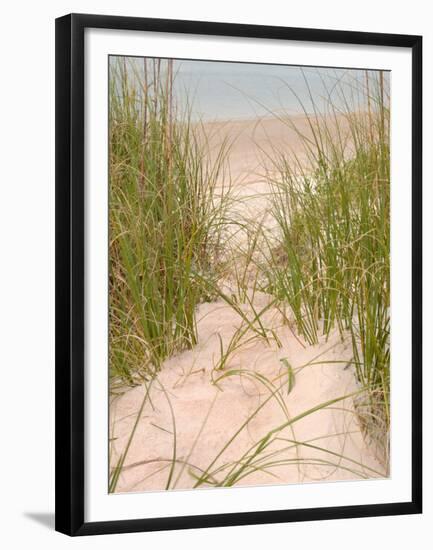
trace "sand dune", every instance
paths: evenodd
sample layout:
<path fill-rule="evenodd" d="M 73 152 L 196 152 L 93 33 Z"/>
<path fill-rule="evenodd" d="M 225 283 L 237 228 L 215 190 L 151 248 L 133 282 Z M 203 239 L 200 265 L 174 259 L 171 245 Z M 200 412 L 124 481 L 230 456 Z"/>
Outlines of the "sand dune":
<path fill-rule="evenodd" d="M 324 402 L 356 392 L 357 386 L 352 368 L 332 361 L 350 360 L 350 351 L 335 333 L 327 342 L 304 348 L 286 325 L 281 326 L 281 320 L 274 309 L 268 312 L 266 321 L 275 328 L 283 347 L 270 346 L 262 339 L 246 345 L 233 355 L 224 372 L 237 369 L 241 372 L 216 384 L 211 383 L 223 372 L 212 372 L 220 357 L 219 333 L 226 349 L 240 321 L 232 308 L 221 301 L 201 305 L 198 310 L 199 345 L 193 350 L 184 352 L 166 361 L 157 382 L 151 388 L 117 488 L 118 492 L 129 491 L 158 490 L 165 488 L 173 451 L 174 435 L 176 439 L 176 458 L 179 462 L 175 471 L 174 480 L 181 474 L 175 488 L 184 489 L 193 487 L 197 475 L 207 468 L 245 421 L 271 394 L 259 381 L 248 377 L 249 372 L 258 373 L 273 381 L 276 389 L 281 383 L 279 378 L 284 372 L 284 358 L 295 368 L 308 365 L 295 375 L 295 386 L 288 395 L 286 383 L 277 393 L 287 407 L 288 417 L 292 418 Z M 239 484 L 296 483 L 306 481 L 351 479 L 384 476 L 384 470 L 364 441 L 353 408 L 352 399 L 348 398 L 336 404 L 337 409 L 319 410 L 286 428 L 279 434 L 281 438 L 317 446 L 323 450 L 278 440 L 268 451 L 278 453 L 264 462 L 283 461 L 282 465 L 263 471 L 250 472 Z M 287 416 L 275 398 L 271 398 L 240 433 L 213 466 L 211 470 L 238 461 L 247 450 L 271 430 L 287 421 Z M 131 390 L 112 402 L 114 449 L 121 453 L 125 446 L 146 391 L 144 385 Z M 255 297 L 255 306 L 262 306 L 270 298 L 260 295 Z M 229 471 L 229 466 L 214 476 L 219 483 Z M 175 421 L 174 425 L 167 397 L 170 401 Z M 183 461 L 189 464 L 183 469 Z"/>
<path fill-rule="evenodd" d="M 212 483 L 254 485 L 384 477 L 386 472 L 364 440 L 357 420 L 351 396 L 332 407 L 311 413 L 282 429 L 273 443 L 254 459 L 255 468 L 246 468 L 238 478 L 229 477 L 229 472 L 239 470 L 244 454 L 274 429 L 327 401 L 342 397 L 358 390 L 353 368 L 347 365 L 351 358 L 350 346 L 337 333 L 313 346 L 309 346 L 294 334 L 276 307 L 270 307 L 263 316 L 263 323 L 269 331 L 273 330 L 277 340 L 270 342 L 259 336 L 248 342 L 255 334 L 250 328 L 244 335 L 244 344 L 231 355 L 223 371 L 216 371 L 222 348 L 226 350 L 243 321 L 240 315 L 221 298 L 214 302 L 202 304 L 197 309 L 198 346 L 166 360 L 156 380 L 152 383 L 116 489 L 117 492 L 163 490 L 170 478 L 170 488 L 181 489 L 192 488 L 201 474 L 211 466 Z M 272 147 L 288 143 L 297 151 L 297 134 L 280 121 L 264 119 L 207 124 L 211 147 L 216 146 L 226 134 L 235 139 L 230 154 L 230 169 L 234 200 L 230 216 L 252 222 L 262 221 L 270 233 L 275 229 L 269 210 L 269 188 L 264 176 L 263 160 L 272 152 Z M 125 447 L 148 388 L 144 385 L 130 389 L 111 402 L 110 429 L 113 438 L 111 464 L 115 464 Z M 260 311 L 271 299 L 269 295 L 249 290 L 251 305 L 240 305 L 245 316 L 253 320 L 252 307 Z M 295 370 L 294 385 L 290 392 L 287 383 L 287 364 Z M 309 129 L 306 119 L 298 116 L 297 125 L 308 135 Z M 229 273 L 223 287 L 228 294 L 235 291 Z M 237 372 L 215 384 L 216 378 L 229 371 Z M 259 380 L 261 375 L 274 385 L 268 387 Z M 240 236 L 236 246 L 247 246 Z M 245 425 L 246 420 L 259 408 L 257 414 Z M 239 430 L 238 435 L 227 445 L 231 438 Z M 173 458 L 177 464 L 171 472 Z"/>

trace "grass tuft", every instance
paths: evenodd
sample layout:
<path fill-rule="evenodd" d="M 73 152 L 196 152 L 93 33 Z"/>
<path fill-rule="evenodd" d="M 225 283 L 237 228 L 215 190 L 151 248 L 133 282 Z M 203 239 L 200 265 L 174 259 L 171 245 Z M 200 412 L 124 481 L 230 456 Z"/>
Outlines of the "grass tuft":
<path fill-rule="evenodd" d="M 370 389 L 368 407 L 364 398 L 359 414 L 374 414 L 382 428 L 379 435 L 376 429 L 370 431 L 381 441 L 389 430 L 390 357 L 389 352 L 390 324 L 390 180 L 389 111 L 382 72 L 366 73 L 364 82 L 357 82 L 357 88 L 364 96 L 362 103 L 367 109 L 355 113 L 348 98 L 344 103 L 347 110 L 338 110 L 328 89 L 329 112 L 323 115 L 305 113 L 308 119 L 309 135 L 300 133 L 291 119 L 287 121 L 303 143 L 306 161 L 302 162 L 290 153 L 274 150 L 273 177 L 269 176 L 273 190 L 272 209 L 279 228 L 280 238 L 278 245 L 269 248 L 265 290 L 290 306 L 298 332 L 310 345 L 317 344 L 320 332 L 328 337 L 335 326 L 339 329 L 342 339 L 349 337 L 352 346 L 357 378 L 362 386 Z M 333 92 L 344 98 L 344 91 L 337 83 Z M 366 419 L 365 426 L 369 429 L 372 423 Z"/>
<path fill-rule="evenodd" d="M 224 206 L 224 200 L 218 200 L 216 194 L 217 177 L 222 170 L 226 151 L 224 143 L 212 164 L 206 154 L 206 144 L 199 124 L 192 124 L 190 111 L 181 112 L 176 107 L 173 95 L 173 62 L 169 60 L 143 59 L 143 79 L 136 74 L 137 66 L 128 66 L 123 58 L 112 58 L 110 66 L 110 219 L 109 281 L 110 289 L 110 361 L 111 375 L 130 382 L 137 375 L 151 375 L 159 370 L 162 361 L 177 351 L 190 348 L 197 342 L 195 308 L 200 302 L 213 299 L 208 289 L 215 283 Z M 206 289 L 201 280 L 207 281 Z"/>

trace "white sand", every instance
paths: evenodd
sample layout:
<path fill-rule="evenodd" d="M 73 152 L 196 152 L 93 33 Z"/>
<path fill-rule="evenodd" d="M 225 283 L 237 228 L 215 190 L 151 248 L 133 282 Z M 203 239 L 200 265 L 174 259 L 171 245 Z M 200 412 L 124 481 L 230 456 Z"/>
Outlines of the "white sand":
<path fill-rule="evenodd" d="M 199 343 L 193 350 L 186 351 L 166 361 L 157 379 L 151 386 L 116 489 L 119 492 L 165 490 L 173 456 L 173 442 L 176 441 L 176 466 L 171 478 L 170 488 L 182 489 L 194 487 L 196 476 L 212 464 L 211 471 L 228 466 L 214 475 L 214 481 L 221 483 L 246 452 L 270 431 L 301 414 L 327 401 L 345 396 L 358 389 L 352 366 L 346 366 L 351 357 L 350 346 L 343 343 L 337 333 L 315 346 L 303 346 L 275 308 L 269 308 L 261 319 L 268 330 L 273 329 L 283 345 L 280 349 L 275 342 L 270 344 L 260 337 L 241 346 L 230 358 L 223 371 L 214 371 L 220 358 L 220 337 L 225 351 L 242 320 L 237 312 L 221 300 L 200 305 L 197 311 Z M 383 477 L 385 471 L 363 439 L 354 411 L 352 398 L 348 398 L 328 408 L 319 410 L 295 422 L 280 432 L 276 441 L 261 454 L 263 461 L 255 466 L 262 468 L 248 473 L 238 484 L 255 485 Z M 232 215 L 253 221 L 263 220 L 271 232 L 273 220 L 269 217 L 268 185 L 263 178 L 258 159 L 258 150 L 252 140 L 264 148 L 269 147 L 267 137 L 279 143 L 287 137 L 293 144 L 296 136 L 288 136 L 282 125 L 274 121 L 266 121 L 260 129 L 251 121 L 231 123 L 230 136 L 235 130 L 238 138 L 232 149 L 230 160 L 231 172 L 235 194 L 243 200 L 233 206 Z M 110 408 L 112 467 L 124 450 L 147 390 L 145 386 L 139 386 L 114 399 Z M 247 373 L 263 375 L 277 387 L 284 383 L 278 394 L 284 407 L 272 396 L 215 462 L 215 458 L 244 423 L 270 395 L 270 390 Z M 283 358 L 295 369 L 308 365 L 296 372 L 294 389 L 288 394 L 286 366 Z M 265 307 L 271 297 L 257 292 L 252 298 L 255 310 Z M 243 371 L 222 380 L 217 386 L 211 381 L 229 370 Z M 243 304 L 243 312 L 252 320 L 252 308 Z M 222 124 L 214 135 L 227 130 Z M 250 329 L 243 340 L 253 337 Z"/>

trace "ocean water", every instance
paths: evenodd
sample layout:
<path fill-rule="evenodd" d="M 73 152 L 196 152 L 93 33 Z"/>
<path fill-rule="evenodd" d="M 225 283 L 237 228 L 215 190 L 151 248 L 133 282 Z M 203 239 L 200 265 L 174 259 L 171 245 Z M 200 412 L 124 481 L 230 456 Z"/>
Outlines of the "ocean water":
<path fill-rule="evenodd" d="M 180 110 L 190 106 L 193 119 L 212 120 L 238 119 L 268 116 L 275 114 L 299 114 L 305 112 L 311 113 L 315 110 L 324 113 L 328 112 L 331 102 L 337 109 L 346 110 L 363 109 L 366 105 L 366 90 L 367 78 L 370 93 L 378 94 L 379 72 L 362 70 L 354 69 L 327 68 L 280 65 L 188 60 L 174 60 L 174 80 L 173 89 L 177 104 Z M 143 78 L 144 70 L 143 58 L 125 58 L 129 73 L 139 79 Z M 384 97 L 389 97 L 390 73 L 384 73 Z M 112 56 L 110 60 L 110 66 L 115 67 L 120 58 Z M 161 71 L 166 69 L 166 60 L 161 60 Z"/>

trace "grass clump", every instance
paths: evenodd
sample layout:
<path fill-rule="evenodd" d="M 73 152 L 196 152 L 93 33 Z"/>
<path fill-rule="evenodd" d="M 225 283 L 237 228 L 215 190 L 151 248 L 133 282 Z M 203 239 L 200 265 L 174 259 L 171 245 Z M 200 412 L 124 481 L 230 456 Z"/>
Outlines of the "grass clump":
<path fill-rule="evenodd" d="M 382 447 L 381 456 L 387 456 L 387 435 L 389 428 L 390 357 L 389 352 L 390 324 L 390 182 L 389 109 L 383 73 L 365 73 L 365 81 L 356 83 L 358 94 L 363 94 L 362 109 L 355 111 L 338 82 L 333 91 L 325 90 L 330 111 L 322 115 L 307 113 L 308 133 L 300 131 L 292 121 L 286 122 L 296 131 L 304 149 L 304 157 L 276 152 L 273 168 L 277 175 L 271 180 L 273 191 L 272 208 L 280 233 L 279 246 L 271 248 L 266 273 L 266 290 L 290 305 L 298 331 L 309 344 L 316 344 L 320 333 L 327 336 L 337 326 L 342 338 L 349 337 L 353 350 L 353 362 L 359 382 L 370 390 L 367 402 L 363 397 L 361 408 L 366 430 Z M 346 108 L 338 110 L 332 96 L 337 90 Z"/>
<path fill-rule="evenodd" d="M 147 375 L 157 372 L 163 360 L 177 351 L 189 348 L 196 343 L 195 308 L 200 302 L 212 298 L 208 290 L 215 279 L 224 201 L 217 200 L 215 190 L 218 174 L 222 169 L 225 151 L 223 145 L 212 164 L 207 158 L 205 141 L 200 138 L 198 125 L 191 122 L 190 111 L 177 111 L 173 91 L 173 60 L 144 59 L 140 75 L 136 65 L 127 65 L 125 59 L 110 58 L 110 100 L 109 105 L 110 165 L 109 208 L 110 363 L 111 375 L 131 382 L 136 374 Z M 209 283 L 205 287 L 201 282 L 203 278 Z"/>

